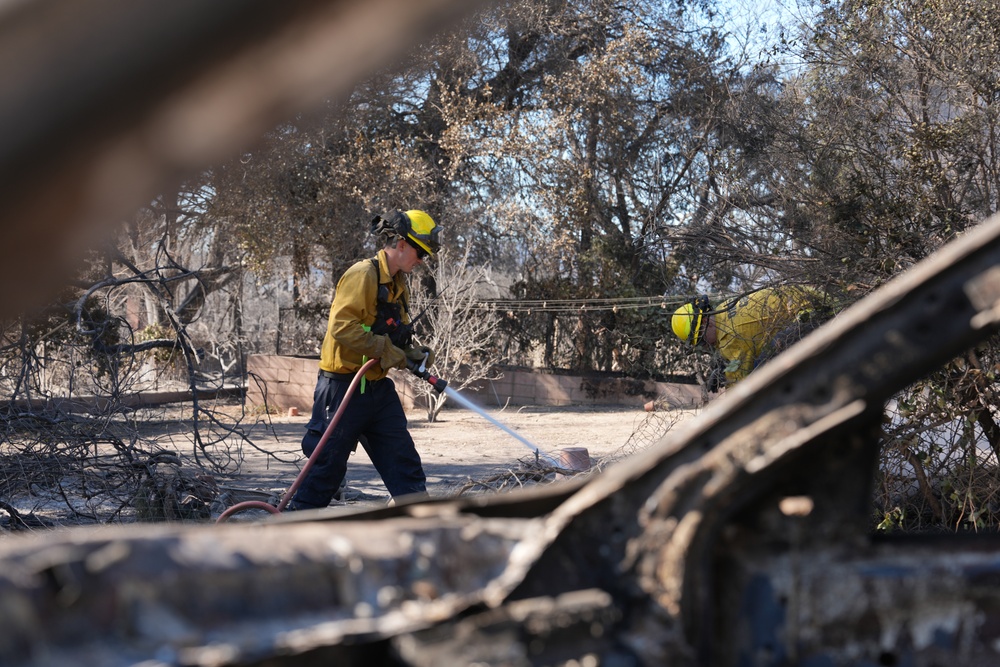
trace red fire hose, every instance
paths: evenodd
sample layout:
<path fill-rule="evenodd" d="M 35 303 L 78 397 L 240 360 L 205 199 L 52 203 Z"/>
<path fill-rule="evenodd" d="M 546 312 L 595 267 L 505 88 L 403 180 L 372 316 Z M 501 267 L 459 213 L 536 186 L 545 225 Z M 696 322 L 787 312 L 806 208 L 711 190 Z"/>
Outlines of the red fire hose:
<path fill-rule="evenodd" d="M 274 514 L 280 513 L 287 505 L 303 481 L 306 475 L 321 452 L 341 417 L 352 396 L 354 391 L 368 369 L 378 362 L 378 359 L 370 359 L 357 372 L 352 380 L 344 398 L 323 434 L 315 449 L 290 487 L 285 493 L 277 507 L 262 501 L 245 501 L 231 506 L 218 517 L 217 523 L 223 522 L 236 513 L 250 509 L 262 509 Z"/>

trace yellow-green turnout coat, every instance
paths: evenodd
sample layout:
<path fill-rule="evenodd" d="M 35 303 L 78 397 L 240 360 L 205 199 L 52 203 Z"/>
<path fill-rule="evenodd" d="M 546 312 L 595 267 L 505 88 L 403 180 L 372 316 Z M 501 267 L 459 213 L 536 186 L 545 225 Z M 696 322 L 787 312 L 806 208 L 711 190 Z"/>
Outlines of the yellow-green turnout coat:
<path fill-rule="evenodd" d="M 762 289 L 722 304 L 715 315 L 716 337 L 716 348 L 726 362 L 725 375 L 730 385 L 744 378 L 766 358 L 773 356 L 773 346 L 776 338 L 785 336 L 790 329 L 800 322 L 806 320 L 823 304 L 824 299 L 822 293 L 810 288 L 789 286 Z"/>
<path fill-rule="evenodd" d="M 322 344 L 320 366 L 322 370 L 334 373 L 354 373 L 369 359 L 382 357 L 387 346 L 392 345 L 388 336 L 374 334 L 369 330 L 376 318 L 379 285 L 387 285 L 389 302 L 407 304 L 409 300 L 409 291 L 402 272 L 390 277 L 386 250 L 379 250 L 377 256 L 378 272 L 377 277 L 370 258 L 358 261 L 346 271 L 338 282 L 328 318 L 327 330 Z M 375 381 L 386 377 L 387 371 L 377 364 L 365 373 L 366 380 Z M 410 318 L 404 306 L 401 314 L 403 323 L 410 324 Z"/>

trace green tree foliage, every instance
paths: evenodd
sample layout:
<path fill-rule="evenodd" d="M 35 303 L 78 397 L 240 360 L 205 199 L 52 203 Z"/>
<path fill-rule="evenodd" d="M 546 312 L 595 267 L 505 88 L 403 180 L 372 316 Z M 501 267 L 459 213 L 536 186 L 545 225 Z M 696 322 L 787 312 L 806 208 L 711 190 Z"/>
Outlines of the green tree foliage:
<path fill-rule="evenodd" d="M 770 206 L 762 210 L 768 218 L 778 220 L 798 251 L 814 259 L 819 273 L 836 276 L 840 284 L 871 288 L 907 267 L 997 209 L 997 61 L 1000 56 L 995 28 L 1000 12 L 997 2 L 967 0 L 849 0 L 819 4 L 815 23 L 791 53 L 801 66 L 789 72 L 767 106 L 757 108 L 765 114 L 768 138 L 766 149 L 754 156 Z"/>
<path fill-rule="evenodd" d="M 276 128 L 257 148 L 213 173 L 211 215 L 225 219 L 255 270 L 265 271 L 276 256 L 291 256 L 297 288 L 326 258 L 333 276 L 371 248 L 365 236 L 369 216 L 390 208 L 422 207 L 445 227 L 445 241 L 477 263 L 489 263 L 518 283 L 518 291 L 533 296 L 557 293 L 578 299 L 660 294 L 675 285 L 679 267 L 668 241 L 682 221 L 698 214 L 698 194 L 726 138 L 716 110 L 724 105 L 740 73 L 724 65 L 722 36 L 706 26 L 713 16 L 707 8 L 681 3 L 535 0 L 508 4 L 413 53 L 405 63 L 364 83 L 344 106 Z M 574 325 L 575 339 L 564 365 L 612 369 L 610 350 L 634 333 L 634 322 L 622 327 L 610 315 L 599 322 L 585 318 Z M 640 350 L 627 366 L 651 366 L 650 350 Z"/>
<path fill-rule="evenodd" d="M 662 293 L 672 285 L 677 267 L 664 253 L 662 234 L 687 212 L 712 150 L 710 108 L 726 94 L 718 73 L 722 42 L 712 30 L 688 32 L 687 15 L 682 9 L 638 2 L 616 3 L 597 1 L 512 8 L 495 18 L 496 27 L 471 44 L 469 57 L 483 65 L 496 50 L 499 34 L 506 34 L 506 50 L 495 56 L 505 66 L 479 82 L 473 94 L 462 96 L 458 87 L 449 98 L 456 100 L 453 115 L 462 134 L 451 139 L 475 171 L 477 190 L 489 194 L 482 204 L 484 218 L 492 223 L 483 230 L 496 260 L 513 262 L 520 277 L 515 293 L 522 298 L 609 298 Z M 610 370 L 651 368 L 655 346 L 623 346 L 624 337 L 635 339 L 636 327 L 610 311 L 600 315 L 581 313 L 574 323 L 563 322 L 573 341 L 565 356 L 554 353 L 549 335 L 552 318 L 540 312 L 538 321 L 511 322 L 527 342 L 546 340 L 546 361 L 553 365 Z M 630 358 L 613 359 L 611 351 L 628 347 L 637 353 Z"/>
<path fill-rule="evenodd" d="M 764 160 L 774 175 L 767 183 L 788 233 L 841 286 L 863 292 L 881 284 L 998 209 L 997 107 L 1000 78 L 1000 3 L 989 0 L 848 0 L 820 4 L 815 24 L 798 50 L 802 66 L 785 84 L 776 102 L 783 119 Z M 974 530 L 996 525 L 996 461 L 999 439 L 993 387 L 998 349 L 994 341 L 900 393 L 888 415 L 884 433 L 884 452 L 876 498 L 878 528 Z"/>

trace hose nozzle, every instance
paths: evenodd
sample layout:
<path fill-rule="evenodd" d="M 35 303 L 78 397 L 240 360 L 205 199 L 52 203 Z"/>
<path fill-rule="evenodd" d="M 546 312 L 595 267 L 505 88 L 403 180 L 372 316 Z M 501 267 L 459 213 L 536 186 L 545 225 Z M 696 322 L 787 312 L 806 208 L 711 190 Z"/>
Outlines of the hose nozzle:
<path fill-rule="evenodd" d="M 424 378 L 438 393 L 442 393 L 448 385 L 447 381 L 441 378 L 428 374 L 428 377 Z"/>
<path fill-rule="evenodd" d="M 426 368 L 426 362 L 429 355 L 425 354 L 423 360 L 419 362 L 413 360 L 407 359 L 407 368 L 417 377 L 427 382 L 439 393 L 443 392 L 447 385 L 447 381 L 431 374 Z"/>

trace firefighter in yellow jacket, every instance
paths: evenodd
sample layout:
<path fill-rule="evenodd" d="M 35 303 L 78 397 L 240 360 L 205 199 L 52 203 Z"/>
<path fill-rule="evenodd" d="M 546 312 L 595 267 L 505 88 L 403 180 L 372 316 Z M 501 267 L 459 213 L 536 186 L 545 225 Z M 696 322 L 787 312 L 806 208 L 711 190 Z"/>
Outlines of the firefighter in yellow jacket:
<path fill-rule="evenodd" d="M 409 291 L 404 277 L 439 249 L 439 228 L 429 214 L 420 210 L 395 211 L 386 218 L 376 217 L 372 222 L 372 232 L 379 237 L 383 247 L 374 258 L 357 261 L 338 281 L 322 346 L 312 414 L 301 445 L 304 456 L 311 457 L 333 415 L 344 401 L 353 378 L 369 358 L 380 362 L 369 369 L 353 393 L 336 428 L 289 503 L 288 511 L 324 507 L 340 493 L 349 457 L 360 441 L 393 499 L 426 494 L 426 479 L 420 458 L 408 430 L 406 417 L 388 370 L 407 367 L 407 359 L 433 363 L 433 353 L 429 348 L 414 345 L 408 307 Z"/>
<path fill-rule="evenodd" d="M 704 345 L 715 349 L 724 359 L 726 383 L 731 385 L 746 377 L 749 373 L 769 359 L 775 356 L 825 321 L 830 315 L 825 296 L 817 290 L 799 286 L 785 286 L 758 290 L 722 303 L 715 308 L 704 294 L 677 309 L 671 320 L 672 329 L 677 337 L 693 346 Z"/>

